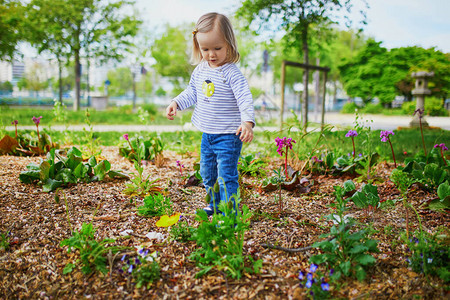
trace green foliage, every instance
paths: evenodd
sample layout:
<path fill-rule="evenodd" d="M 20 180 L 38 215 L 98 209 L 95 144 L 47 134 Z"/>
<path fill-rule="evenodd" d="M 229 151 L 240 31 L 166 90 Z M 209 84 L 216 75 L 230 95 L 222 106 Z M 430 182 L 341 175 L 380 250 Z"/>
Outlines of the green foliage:
<path fill-rule="evenodd" d="M 163 76 L 169 77 L 176 88 L 187 82 L 194 67 L 189 62 L 187 36 L 192 34 L 188 31 L 186 31 L 185 26 L 174 27 L 167 25 L 166 29 L 162 36 L 156 39 L 151 48 L 152 57 L 157 61 L 153 66 L 158 73 Z M 178 81 L 181 77 L 182 82 Z"/>
<path fill-rule="evenodd" d="M 107 78 L 111 83 L 108 87 L 108 95 L 113 96 L 123 96 L 132 90 L 133 86 L 133 78 L 132 73 L 129 67 L 121 67 L 116 69 L 108 71 Z"/>
<path fill-rule="evenodd" d="M 169 197 L 165 197 L 162 193 L 157 193 L 152 195 L 146 196 L 143 201 L 144 201 L 144 205 L 138 207 L 137 211 L 139 215 L 146 216 L 154 216 L 171 215 L 173 211 L 172 207 L 173 203 Z"/>
<path fill-rule="evenodd" d="M 136 288 L 140 288 L 143 286 L 149 289 L 151 284 L 152 283 L 160 278 L 160 268 L 159 264 L 157 260 L 157 253 L 156 251 L 151 254 L 148 253 L 148 249 L 141 248 L 137 250 L 138 258 L 127 257 L 127 255 L 124 255 L 121 260 L 124 262 L 123 271 L 126 272 L 132 276 L 136 284 Z"/>
<path fill-rule="evenodd" d="M 379 204 L 380 199 L 378 195 L 378 193 L 377 186 L 375 186 L 371 184 L 363 184 L 360 191 L 355 192 L 351 198 L 351 199 L 355 204 L 358 208 L 367 208 L 370 206 L 374 208 L 377 208 Z"/>
<path fill-rule="evenodd" d="M 250 223 L 251 213 L 246 205 L 242 206 L 242 211 L 235 209 L 233 206 L 239 207 L 240 199 L 237 198 L 234 205 L 232 200 L 225 201 L 221 201 L 219 205 L 219 209 L 224 214 L 214 214 L 210 221 L 205 211 L 201 210 L 197 211 L 196 220 L 200 222 L 197 229 L 193 234 L 192 239 L 196 241 L 198 248 L 192 252 L 189 258 L 195 261 L 197 265 L 201 270 L 196 276 L 202 276 L 215 268 L 220 271 L 224 271 L 228 275 L 236 279 L 240 279 L 244 272 L 253 273 L 258 273 L 263 264 L 261 260 L 256 261 L 250 256 L 244 256 L 243 251 L 244 234 L 248 230 Z M 251 267 L 246 266 L 250 263 Z"/>
<path fill-rule="evenodd" d="M 407 260 L 410 266 L 415 272 L 438 276 L 445 282 L 450 282 L 450 247 L 448 246 L 450 241 L 448 234 L 448 228 L 439 230 L 434 233 L 430 233 L 426 231 L 418 231 L 414 232 L 412 237 L 408 238 L 406 235 L 402 235 L 402 238 L 407 245 L 410 251 L 410 255 Z"/>
<path fill-rule="evenodd" d="M 348 102 L 344 104 L 341 110 L 341 113 L 350 114 L 354 114 L 359 108 L 356 103 L 352 102 Z"/>
<path fill-rule="evenodd" d="M 445 182 L 440 184 L 437 190 L 437 194 L 439 198 L 434 200 L 430 202 L 429 207 L 430 209 L 437 210 L 442 210 L 449 209 L 450 207 L 450 186 L 448 182 L 448 181 Z"/>
<path fill-rule="evenodd" d="M 446 181 L 450 181 L 450 168 L 448 167 L 440 166 L 436 163 L 430 163 L 426 164 L 425 162 L 412 160 L 408 162 L 404 168 L 400 167 L 398 169 L 408 174 L 408 176 L 412 182 L 418 182 L 427 189 L 432 190 L 436 190 L 440 184 Z M 394 174 L 395 169 L 392 174 Z"/>
<path fill-rule="evenodd" d="M 96 156 L 100 155 L 102 151 L 100 145 L 100 140 L 95 135 L 91 121 L 90 117 L 90 113 L 89 109 L 86 109 L 85 114 L 85 122 L 88 126 L 88 131 L 87 129 L 83 127 L 84 137 L 82 145 L 83 152 L 85 153 L 85 156 Z"/>
<path fill-rule="evenodd" d="M 366 277 L 366 268 L 370 265 L 374 264 L 376 259 L 369 253 L 378 252 L 377 245 L 377 241 L 367 238 L 371 231 L 369 227 L 355 232 L 350 230 L 355 222 L 353 219 L 344 215 L 349 198 L 345 198 L 345 194 L 354 190 L 355 186 L 353 182 L 349 180 L 344 183 L 343 187 L 334 185 L 336 201 L 336 203 L 331 206 L 336 208 L 336 214 L 331 214 L 326 217 L 336 223 L 331 228 L 329 233 L 321 235 L 321 238 L 327 238 L 329 239 L 314 244 L 313 247 L 322 249 L 322 254 L 315 255 L 310 258 L 310 261 L 317 264 L 325 263 L 328 268 L 334 268 L 335 271 L 331 278 L 338 280 L 341 276 L 354 277 L 361 281 Z"/>
<path fill-rule="evenodd" d="M 63 240 L 60 244 L 61 247 L 68 246 L 68 254 L 74 250 L 72 249 L 78 250 L 80 258 L 76 260 L 75 264 L 71 263 L 68 263 L 63 270 L 63 274 L 71 273 L 78 263 L 82 263 L 81 271 L 85 274 L 90 274 L 95 270 L 105 274 L 109 271 L 106 265 L 107 261 L 106 255 L 110 250 L 113 254 L 118 251 L 118 247 L 110 246 L 108 248 L 108 244 L 114 243 L 114 239 L 104 239 L 98 242 L 95 238 L 95 232 L 96 230 L 91 223 L 83 223 L 80 232 L 74 231 L 71 238 Z"/>
<path fill-rule="evenodd" d="M 264 177 L 266 174 L 265 168 L 267 167 L 267 163 L 263 160 L 262 159 L 257 157 L 253 154 L 249 154 L 245 156 L 240 155 L 238 166 L 238 171 L 243 175 L 258 176 Z"/>
<path fill-rule="evenodd" d="M 103 160 L 99 162 L 96 161 L 95 157 L 91 157 L 87 163 L 83 162 L 81 151 L 73 146 L 67 153 L 67 157 L 62 157 L 61 152 L 54 149 L 47 153 L 46 161 L 41 159 L 38 165 L 31 163 L 27 166 L 27 170 L 20 173 L 19 178 L 22 183 L 32 183 L 37 181 L 39 185 L 41 185 L 44 192 L 54 191 L 59 187 L 77 183 L 80 181 L 85 182 L 102 181 L 106 175 L 112 178 L 127 178 L 126 175 L 118 171 L 110 170 L 111 166 L 107 160 Z"/>
<path fill-rule="evenodd" d="M 4 232 L 6 233 L 0 233 L 0 252 L 8 250 L 10 245 L 10 238 L 11 232 L 9 231 Z"/>
<path fill-rule="evenodd" d="M 192 240 L 192 236 L 195 234 L 196 228 L 191 227 L 186 220 L 181 220 L 174 225 L 170 227 L 170 235 L 171 239 L 180 242 L 187 242 L 191 240 Z"/>
<path fill-rule="evenodd" d="M 348 95 L 352 97 L 361 97 L 366 104 L 372 99 L 376 97 L 380 100 L 381 104 L 388 104 L 392 102 L 397 95 L 403 95 L 408 99 L 412 99 L 411 91 L 414 87 L 414 80 L 410 73 L 421 70 L 434 71 L 436 75 L 430 79 L 430 87 L 436 96 L 444 98 L 447 93 L 450 79 L 449 75 L 450 64 L 448 60 L 448 55 L 432 48 L 428 49 L 417 47 L 408 47 L 396 48 L 389 50 L 380 46 L 381 42 L 377 42 L 373 40 L 368 40 L 365 47 L 352 59 L 348 60 L 343 64 L 339 68 L 344 87 Z M 441 104 L 438 109 L 443 106 L 441 101 Z"/>
<path fill-rule="evenodd" d="M 130 137 L 129 142 L 125 141 L 120 145 L 119 150 L 119 154 L 124 157 L 129 159 L 130 161 L 137 160 L 136 155 L 139 154 L 139 159 L 149 161 L 154 160 L 157 156 L 162 154 L 164 149 L 164 144 L 159 136 L 155 133 L 150 135 L 147 137 L 140 136 Z M 132 148 L 133 149 L 129 148 L 131 143 Z"/>
<path fill-rule="evenodd" d="M 434 116 L 448 116 L 449 114 L 447 110 L 443 107 L 443 100 L 435 97 L 426 97 L 425 102 L 424 113 L 425 115 Z M 404 102 L 402 105 L 402 109 L 403 113 L 409 115 L 413 115 L 416 108 L 416 101 L 411 101 L 409 102 Z"/>

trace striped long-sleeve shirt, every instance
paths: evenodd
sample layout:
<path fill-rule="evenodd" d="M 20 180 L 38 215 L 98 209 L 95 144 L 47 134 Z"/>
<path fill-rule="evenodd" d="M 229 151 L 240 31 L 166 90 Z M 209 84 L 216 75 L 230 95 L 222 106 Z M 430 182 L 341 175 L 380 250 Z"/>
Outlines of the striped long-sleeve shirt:
<path fill-rule="evenodd" d="M 174 100 L 177 104 L 179 110 L 183 110 L 195 104 L 195 108 L 192 118 L 192 123 L 202 132 L 210 134 L 216 134 L 235 133 L 241 122 L 251 122 L 255 125 L 253 101 L 251 93 L 246 79 L 235 64 L 229 63 L 217 68 L 211 68 L 205 60 L 196 67 L 191 76 L 189 86 L 179 95 Z"/>

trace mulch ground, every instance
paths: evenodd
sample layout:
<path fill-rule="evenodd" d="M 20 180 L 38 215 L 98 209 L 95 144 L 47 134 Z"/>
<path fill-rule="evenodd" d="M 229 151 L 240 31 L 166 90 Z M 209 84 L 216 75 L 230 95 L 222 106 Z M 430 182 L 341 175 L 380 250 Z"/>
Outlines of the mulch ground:
<path fill-rule="evenodd" d="M 78 231 L 83 223 L 93 222 L 98 239 L 114 237 L 117 245 L 136 247 L 143 244 L 153 251 L 157 250 L 161 269 L 161 279 L 153 284 L 150 289 L 136 289 L 127 277 L 119 271 L 122 265 L 120 255 L 108 256 L 110 273 L 103 275 L 99 273 L 84 276 L 78 268 L 68 275 L 63 275 L 63 267 L 77 258 L 77 253 L 67 253 L 66 248 L 60 247 L 60 242 L 71 236 L 64 200 L 57 204 L 54 199 L 55 193 L 43 193 L 39 186 L 23 184 L 19 181 L 19 175 L 30 162 L 39 163 L 39 157 L 0 156 L 0 233 L 11 231 L 10 249 L 0 251 L 0 299 L 128 299 L 132 298 L 159 299 L 301 299 L 305 293 L 299 287 L 298 272 L 309 267 L 308 258 L 318 250 L 294 253 L 264 248 L 261 244 L 270 243 L 289 248 L 298 248 L 311 245 L 332 226 L 323 216 L 329 214 L 331 209 L 326 206 L 333 200 L 333 185 L 341 184 L 349 178 L 329 176 L 312 176 L 314 183 L 307 195 L 296 191 L 282 191 L 285 213 L 278 214 L 278 205 L 275 200 L 276 192 L 260 193 L 256 190 L 247 190 L 248 194 L 242 202 L 254 212 L 250 229 L 246 234 L 243 252 L 263 261 L 263 267 L 260 274 L 247 274 L 240 280 L 225 277 L 223 273 L 215 270 L 200 278 L 194 276 L 200 270 L 187 257 L 196 246 L 194 242 L 181 243 L 167 239 L 162 241 L 148 239 L 145 235 L 150 232 L 159 232 L 168 237 L 167 228 L 158 228 L 155 224 L 158 218 L 147 218 L 137 215 L 134 206 L 122 192 L 127 181 L 107 179 L 103 182 L 75 185 L 64 189 L 68 201 L 70 222 Z M 450 298 L 445 285 L 439 278 L 432 277 L 428 278 L 409 269 L 406 262 L 407 250 L 398 237 L 405 230 L 404 211 L 400 201 L 390 209 L 377 210 L 371 215 L 353 207 L 349 212 L 355 218 L 364 223 L 373 222 L 373 226 L 378 232 L 371 238 L 378 239 L 380 252 L 375 255 L 377 262 L 369 270 L 367 279 L 363 282 L 348 280 L 337 290 L 332 290 L 333 297 L 355 299 L 414 299 L 418 298 L 433 299 Z M 160 178 L 161 187 L 167 187 L 176 212 L 191 213 L 204 206 L 205 191 L 199 187 L 184 188 L 175 161 L 179 160 L 191 170 L 196 157 L 182 157 L 172 152 L 165 152 L 165 166 L 158 168 L 152 164 L 146 165 L 144 173 L 152 179 Z M 382 200 L 401 198 L 399 192 L 388 179 L 392 166 L 383 163 L 378 166 L 378 174 L 386 179 L 378 188 Z M 432 231 L 439 226 L 449 226 L 448 213 L 419 209 L 423 227 Z M 127 172 L 135 172 L 133 164 L 119 156 L 117 147 L 104 147 L 102 155 L 110 161 L 113 169 L 121 169 Z M 415 208 L 437 196 L 418 189 L 408 195 Z M 124 237 L 119 234 L 128 229 L 134 230 L 132 237 Z M 417 219 L 410 213 L 413 230 L 419 225 Z M 282 162 L 273 160 L 271 168 L 277 168 Z M 255 178 L 244 178 L 245 183 L 254 184 Z"/>

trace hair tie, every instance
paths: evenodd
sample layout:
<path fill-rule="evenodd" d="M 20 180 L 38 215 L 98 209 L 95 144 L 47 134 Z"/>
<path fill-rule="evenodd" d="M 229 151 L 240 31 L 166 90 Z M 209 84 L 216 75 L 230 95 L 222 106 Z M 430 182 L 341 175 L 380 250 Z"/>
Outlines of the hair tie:
<path fill-rule="evenodd" d="M 198 33 L 198 29 L 196 27 L 192 32 L 192 33 L 194 36 Z"/>

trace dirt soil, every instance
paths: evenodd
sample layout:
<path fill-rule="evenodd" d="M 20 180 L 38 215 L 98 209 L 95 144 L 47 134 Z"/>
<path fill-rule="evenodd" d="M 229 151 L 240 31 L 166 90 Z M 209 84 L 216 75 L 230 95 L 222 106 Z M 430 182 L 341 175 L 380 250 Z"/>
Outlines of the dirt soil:
<path fill-rule="evenodd" d="M 68 201 L 70 222 L 78 231 L 83 223 L 93 222 L 98 240 L 111 237 L 116 239 L 116 244 L 131 247 L 145 245 L 152 251 L 158 251 L 162 279 L 152 284 L 151 289 L 136 289 L 125 274 L 120 271 L 122 267 L 121 255 L 108 256 L 110 273 L 103 275 L 99 272 L 84 276 L 79 269 L 63 276 L 63 267 L 78 258 L 77 252 L 67 253 L 67 249 L 60 246 L 61 241 L 71 236 L 64 200 L 57 204 L 54 199 L 55 193 L 43 193 L 40 186 L 23 184 L 19 181 L 19 175 L 30 162 L 39 163 L 39 157 L 0 156 L 0 233 L 11 232 L 10 248 L 0 252 L 0 299 L 187 299 L 302 299 L 305 292 L 299 288 L 298 272 L 309 267 L 308 258 L 318 250 L 293 253 L 264 248 L 261 244 L 270 243 L 289 248 L 298 248 L 308 246 L 319 240 L 320 234 L 328 232 L 331 225 L 324 217 L 332 210 L 326 206 L 333 200 L 333 185 L 341 184 L 350 177 L 314 176 L 309 180 L 314 182 L 310 192 L 305 194 L 298 191 L 282 191 L 285 212 L 278 215 L 278 205 L 275 200 L 276 192 L 263 193 L 249 187 L 262 181 L 249 177 L 245 178 L 247 195 L 242 202 L 254 212 L 250 229 L 245 235 L 244 252 L 264 261 L 260 275 L 246 274 L 240 281 L 225 277 L 223 272 L 213 271 L 200 278 L 194 277 L 199 270 L 187 257 L 196 246 L 195 242 L 182 243 L 174 241 L 149 239 L 145 235 L 151 231 L 159 232 L 168 237 L 167 228 L 158 228 L 155 224 L 159 218 L 148 218 L 137 215 L 135 207 L 122 192 L 127 181 L 107 179 L 103 182 L 81 183 L 64 189 Z M 338 289 L 332 288 L 332 298 L 365 299 L 450 299 L 444 283 L 437 277 L 426 277 L 409 269 L 406 260 L 408 254 L 406 246 L 399 240 L 399 233 L 405 231 L 404 212 L 401 200 L 392 207 L 367 214 L 353 206 L 349 212 L 354 218 L 364 223 L 373 222 L 373 227 L 378 231 L 372 238 L 377 239 L 380 252 L 376 254 L 376 264 L 369 269 L 367 279 L 363 282 L 348 280 Z M 193 213 L 204 206 L 205 191 L 200 187 L 184 188 L 176 161 L 180 159 L 190 172 L 196 157 L 183 157 L 172 152 L 165 152 L 165 166 L 158 168 L 152 164 L 146 165 L 144 173 L 152 179 L 161 178 L 160 185 L 168 188 L 168 195 L 174 203 L 174 212 Z M 387 178 L 394 166 L 382 162 L 376 172 L 386 180 L 377 187 L 382 200 L 401 198 L 399 192 Z M 450 226 L 448 213 L 419 209 L 423 227 L 432 231 L 439 226 Z M 104 147 L 102 155 L 111 162 L 112 168 L 136 173 L 132 163 L 118 155 L 118 147 Z M 437 197 L 433 194 L 414 188 L 408 196 L 415 208 Z M 418 222 L 411 211 L 411 230 L 417 228 Z M 131 236 L 123 237 L 120 233 L 128 229 L 134 230 Z M 270 169 L 278 168 L 282 161 L 273 160 Z M 192 222 L 196 226 L 194 218 L 188 216 Z"/>

